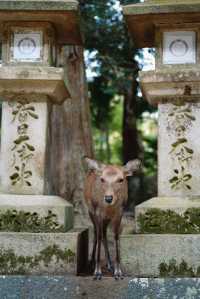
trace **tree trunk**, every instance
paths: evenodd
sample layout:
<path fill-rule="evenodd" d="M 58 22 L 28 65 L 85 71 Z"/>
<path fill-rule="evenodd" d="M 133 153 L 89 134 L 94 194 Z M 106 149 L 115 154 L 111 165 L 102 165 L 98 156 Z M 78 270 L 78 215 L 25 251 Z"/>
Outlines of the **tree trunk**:
<path fill-rule="evenodd" d="M 130 160 L 137 158 L 143 159 L 143 151 L 138 134 L 137 128 L 136 117 L 136 102 L 137 86 L 137 82 L 133 79 L 130 85 L 126 90 L 124 97 L 124 103 L 123 126 L 123 159 L 125 164 Z M 135 206 L 141 201 L 142 188 L 143 184 L 142 183 L 143 177 L 142 173 L 132 175 L 128 180 L 128 195 L 127 210 L 134 211 Z"/>
<path fill-rule="evenodd" d="M 123 130 L 122 134 L 123 138 L 123 162 L 126 163 L 130 160 L 134 159 L 138 157 L 141 149 L 139 144 L 137 128 L 136 119 L 136 101 L 137 83 L 136 81 L 132 81 L 129 87 L 127 87 L 125 92 L 124 95 L 124 102 L 123 123 Z"/>
<path fill-rule="evenodd" d="M 65 77 L 72 98 L 66 100 L 62 105 L 54 105 L 51 107 L 50 120 L 49 137 L 50 141 L 49 154 L 50 159 L 49 163 L 50 167 L 49 176 L 49 192 L 60 196 L 71 202 L 75 209 L 75 219 L 79 224 L 87 213 L 84 201 L 83 191 L 84 185 L 85 174 L 83 157 L 86 156 L 92 157 L 93 156 L 91 131 L 90 122 L 89 104 L 86 85 L 84 63 L 83 52 L 83 48 L 78 46 L 65 46 L 62 50 L 63 54 L 62 59 L 59 64 L 64 66 L 66 76 Z"/>

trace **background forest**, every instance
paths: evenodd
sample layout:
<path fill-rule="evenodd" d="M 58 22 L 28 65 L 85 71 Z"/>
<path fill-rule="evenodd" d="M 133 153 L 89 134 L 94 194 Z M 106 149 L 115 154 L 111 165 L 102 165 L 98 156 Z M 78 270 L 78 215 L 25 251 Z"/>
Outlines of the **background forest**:
<path fill-rule="evenodd" d="M 129 37 L 120 6 L 121 5 L 140 2 L 132 0 L 121 0 L 120 2 L 116 0 L 79 0 L 82 13 L 83 27 L 85 38 L 85 55 L 86 59 L 89 89 L 92 116 L 93 138 L 96 159 L 108 163 L 122 164 L 134 158 L 140 158 L 143 162 L 143 172 L 134 176 L 129 182 L 129 208 L 156 194 L 157 148 L 157 123 L 156 110 L 147 103 L 142 97 L 138 84 L 138 72 L 142 67 L 144 63 L 143 52 L 139 51 Z"/>

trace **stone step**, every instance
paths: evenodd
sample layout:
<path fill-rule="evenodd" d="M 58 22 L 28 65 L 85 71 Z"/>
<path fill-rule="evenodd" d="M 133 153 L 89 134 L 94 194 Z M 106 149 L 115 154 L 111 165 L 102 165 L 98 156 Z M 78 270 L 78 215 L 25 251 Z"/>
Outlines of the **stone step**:
<path fill-rule="evenodd" d="M 121 253 L 122 263 L 125 273 L 139 277 L 153 277 L 172 276 L 186 277 L 190 276 L 195 277 L 200 277 L 200 234 L 174 235 L 176 234 L 140 234 L 132 235 L 121 235 Z"/>
<path fill-rule="evenodd" d="M 16 231 L 43 232 L 65 232 L 73 228 L 74 217 L 73 210 L 73 206 L 61 197 L 56 196 L 34 195 L 22 195 L 4 194 L 0 194 L 0 231 Z"/>
<path fill-rule="evenodd" d="M 117 282 L 112 278 L 103 278 L 102 281 L 95 281 L 90 277 L 77 277 L 70 275 L 66 276 L 0 276 L 0 290 L 1 298 L 10 298 L 19 299 L 24 298 L 28 299 L 32 298 L 43 299 L 84 299 L 82 298 L 91 299 L 151 299 L 149 298 L 158 299 L 170 299 L 174 298 L 179 299 L 200 299 L 200 279 L 190 278 L 156 279 L 136 278 L 128 277 L 123 280 Z"/>
<path fill-rule="evenodd" d="M 68 274 L 66 273 L 77 274 L 86 270 L 88 259 L 88 230 L 83 228 L 77 228 L 65 233 L 14 233 L 0 232 L 0 274 L 4 275 L 9 274 Z"/>
<path fill-rule="evenodd" d="M 200 197 L 155 197 L 137 206 L 136 207 L 135 211 L 136 229 L 136 233 L 200 233 Z"/>

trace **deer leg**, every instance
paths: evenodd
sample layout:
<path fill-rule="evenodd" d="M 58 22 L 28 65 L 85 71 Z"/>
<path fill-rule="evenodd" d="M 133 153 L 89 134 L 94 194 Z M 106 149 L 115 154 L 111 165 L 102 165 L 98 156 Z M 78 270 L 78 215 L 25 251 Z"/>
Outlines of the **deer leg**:
<path fill-rule="evenodd" d="M 93 233 L 94 231 L 93 247 L 91 257 L 90 264 L 93 270 L 94 270 L 95 264 L 96 251 L 97 243 L 97 230 L 96 226 L 95 217 L 92 213 L 89 213 L 89 215 L 93 224 L 94 229 Z"/>
<path fill-rule="evenodd" d="M 101 251 L 102 235 L 102 222 L 100 221 L 98 221 L 97 230 L 97 255 L 95 268 L 94 277 L 95 280 L 101 280 L 102 276 L 101 266 L 100 261 L 101 263 Z"/>
<path fill-rule="evenodd" d="M 119 241 L 120 229 L 121 217 L 116 221 L 115 220 L 114 225 L 113 227 L 114 231 L 115 247 L 116 252 L 115 256 L 115 260 L 114 275 L 115 279 L 118 280 L 119 278 L 123 279 L 123 275 L 120 266 L 120 239 Z"/>
<path fill-rule="evenodd" d="M 104 220 L 103 225 L 103 242 L 105 253 L 106 261 L 108 270 L 111 272 L 113 272 L 113 268 L 111 259 L 108 246 L 107 237 L 107 229 L 109 222 L 110 221 L 106 220 L 108 221 Z"/>

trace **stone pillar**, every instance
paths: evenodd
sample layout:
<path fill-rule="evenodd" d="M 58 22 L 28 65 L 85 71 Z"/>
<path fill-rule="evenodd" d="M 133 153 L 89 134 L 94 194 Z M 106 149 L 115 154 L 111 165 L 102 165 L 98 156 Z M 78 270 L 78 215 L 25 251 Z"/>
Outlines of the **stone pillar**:
<path fill-rule="evenodd" d="M 19 96 L 17 101 L 9 102 L 3 102 L 2 109 L 1 154 L 1 192 L 5 193 L 22 194 L 40 194 L 44 194 L 45 176 L 45 162 L 46 156 L 48 117 L 48 106 L 47 99 L 43 102 L 30 102 Z"/>
<path fill-rule="evenodd" d="M 196 197 L 200 196 L 200 175 L 199 171 L 200 163 L 200 137 L 199 133 L 200 123 L 200 103 L 185 102 L 173 104 L 170 103 L 166 104 L 159 104 L 158 108 L 159 114 L 159 118 L 158 127 L 159 131 L 158 138 L 158 197 L 164 197 L 166 196 L 171 197 Z"/>

